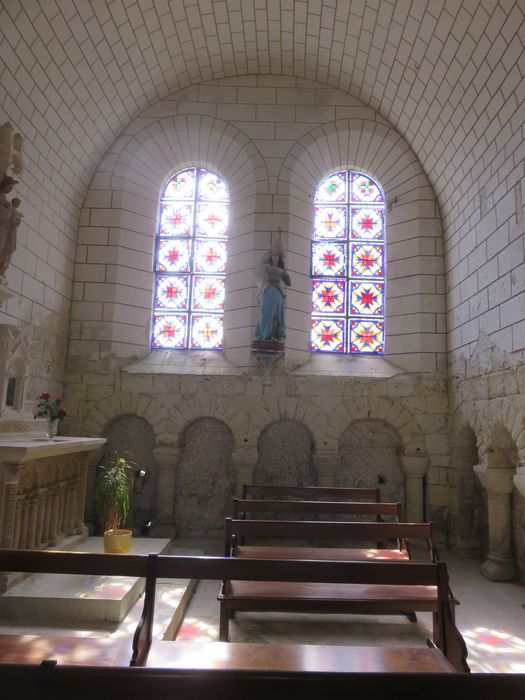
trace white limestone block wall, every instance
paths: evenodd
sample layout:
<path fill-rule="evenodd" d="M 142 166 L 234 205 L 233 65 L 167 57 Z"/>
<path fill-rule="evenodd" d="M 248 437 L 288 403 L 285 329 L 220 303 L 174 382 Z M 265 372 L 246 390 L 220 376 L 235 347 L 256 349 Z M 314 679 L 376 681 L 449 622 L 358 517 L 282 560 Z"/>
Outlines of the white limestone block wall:
<path fill-rule="evenodd" d="M 444 276 L 440 221 L 433 193 L 419 164 L 405 141 L 372 109 L 347 94 L 312 81 L 281 76 L 246 76 L 205 83 L 180 91 L 150 107 L 127 128 L 102 159 L 93 178 L 81 215 L 76 261 L 70 348 L 72 358 L 97 359 L 111 354 L 122 358 L 142 357 L 149 352 L 153 284 L 152 259 L 160 190 L 169 176 L 190 164 L 205 165 L 219 172 L 229 184 L 231 201 L 231 229 L 227 275 L 228 285 L 225 313 L 225 356 L 238 366 L 247 368 L 252 364 L 250 346 L 258 315 L 254 267 L 262 251 L 269 247 L 270 231 L 285 230 L 292 287 L 287 297 L 287 365 L 306 363 L 308 356 L 310 243 L 313 218 L 312 197 L 321 178 L 341 167 L 361 169 L 379 180 L 387 197 L 387 290 L 386 357 L 399 366 L 415 371 L 444 371 L 445 345 Z"/>

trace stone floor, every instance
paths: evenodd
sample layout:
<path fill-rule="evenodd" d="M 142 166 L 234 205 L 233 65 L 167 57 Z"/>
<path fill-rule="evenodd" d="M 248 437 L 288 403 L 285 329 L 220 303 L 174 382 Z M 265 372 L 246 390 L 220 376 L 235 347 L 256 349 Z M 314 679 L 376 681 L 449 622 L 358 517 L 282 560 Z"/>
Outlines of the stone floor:
<path fill-rule="evenodd" d="M 492 583 L 479 574 L 481 561 L 461 559 L 443 550 L 440 557 L 447 562 L 453 592 L 461 604 L 457 609 L 457 624 L 467 643 L 469 654 L 468 661 L 473 672 L 504 672 L 525 673 L 525 586 L 517 583 Z M 409 623 L 405 618 L 394 616 L 297 615 L 278 613 L 238 613 L 230 625 L 232 641 L 246 641 L 291 643 L 410 646 L 424 645 L 430 630 L 430 614 L 418 614 L 418 624 Z M 218 635 L 219 606 L 216 597 L 220 582 L 204 581 L 198 584 L 177 637 L 178 640 L 216 640 Z M 167 581 L 159 582 L 157 593 L 154 638 L 173 638 L 173 616 L 185 591 Z M 142 600 L 138 600 L 120 625 L 110 623 L 76 626 L 66 631 L 78 636 L 86 636 L 94 633 L 112 638 L 127 637 L 131 640 L 142 606 Z M 41 625 L 14 625 L 0 619 L 0 632 L 61 634 L 65 633 L 64 625 L 47 626 Z M 220 554 L 221 542 L 178 540 L 173 545 L 179 553 L 188 547 L 207 554 Z"/>

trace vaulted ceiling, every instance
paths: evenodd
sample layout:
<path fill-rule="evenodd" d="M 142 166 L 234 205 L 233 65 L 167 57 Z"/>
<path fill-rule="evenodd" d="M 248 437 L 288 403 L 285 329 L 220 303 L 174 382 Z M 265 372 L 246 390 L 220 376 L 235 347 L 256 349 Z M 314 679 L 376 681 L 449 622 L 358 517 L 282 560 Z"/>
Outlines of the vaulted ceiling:
<path fill-rule="evenodd" d="M 27 137 L 29 160 L 46 159 L 80 195 L 105 150 L 132 118 L 160 98 L 189 85 L 226 76 L 254 73 L 286 74 L 313 79 L 343 89 L 378 110 L 410 142 L 435 187 L 446 216 L 469 186 L 486 148 L 509 123 L 512 137 L 520 130 L 516 114 L 523 105 L 525 64 L 524 6 L 522 0 L 228 0 L 5 0 L 0 3 L 0 58 L 2 62 L 0 114 L 14 121 Z"/>

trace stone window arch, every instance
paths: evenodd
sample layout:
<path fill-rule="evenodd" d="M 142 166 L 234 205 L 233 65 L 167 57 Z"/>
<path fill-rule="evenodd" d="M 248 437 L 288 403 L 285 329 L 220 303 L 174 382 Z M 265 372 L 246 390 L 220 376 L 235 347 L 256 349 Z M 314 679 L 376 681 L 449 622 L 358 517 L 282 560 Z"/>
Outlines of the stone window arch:
<path fill-rule="evenodd" d="M 354 170 L 342 170 L 330 174 L 321 181 L 316 191 L 314 201 L 314 229 L 311 247 L 311 272 L 312 282 L 310 352 L 365 354 L 383 354 L 385 331 L 385 202 L 383 190 L 378 182 L 368 175 Z"/>
<path fill-rule="evenodd" d="M 229 213 L 229 192 L 225 180 L 209 169 L 195 166 L 184 169 L 172 176 L 162 188 L 156 240 L 155 271 L 156 276 L 151 344 L 153 349 L 196 350 L 219 350 L 223 348 L 225 280 Z"/>

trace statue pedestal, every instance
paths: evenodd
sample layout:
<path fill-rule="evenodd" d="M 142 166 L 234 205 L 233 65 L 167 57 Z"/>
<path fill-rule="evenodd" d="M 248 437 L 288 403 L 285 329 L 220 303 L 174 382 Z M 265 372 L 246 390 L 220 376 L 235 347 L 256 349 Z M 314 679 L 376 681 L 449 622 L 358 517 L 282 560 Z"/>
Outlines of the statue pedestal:
<path fill-rule="evenodd" d="M 272 384 L 272 371 L 276 363 L 284 357 L 284 344 L 268 341 L 254 341 L 252 348 L 252 353 L 257 363 L 262 369 L 262 384 L 268 386 Z M 283 350 L 273 350 L 269 349 L 265 350 L 255 348 L 255 343 L 266 343 L 270 345 L 282 346 Z"/>
<path fill-rule="evenodd" d="M 285 348 L 284 342 L 280 342 L 272 340 L 269 341 L 265 340 L 253 340 L 252 344 L 252 348 L 254 351 L 271 352 L 284 352 Z"/>

